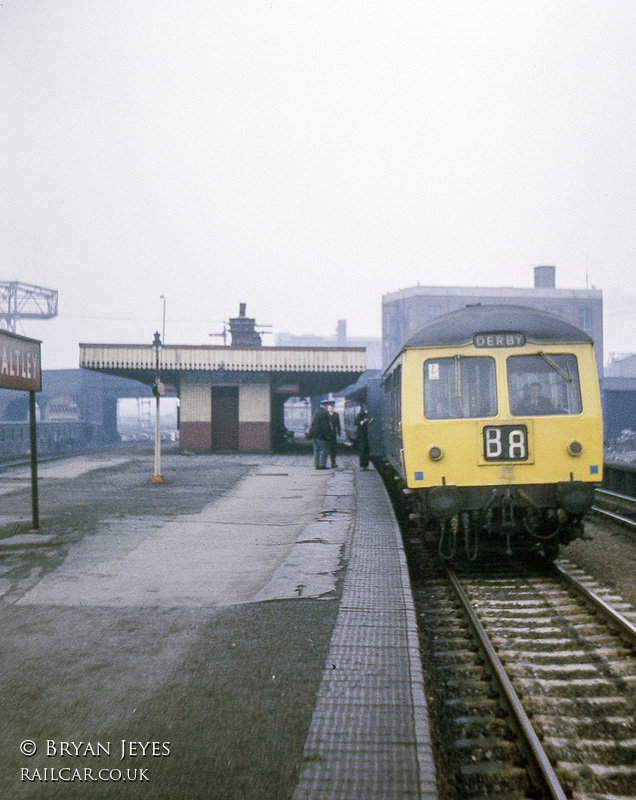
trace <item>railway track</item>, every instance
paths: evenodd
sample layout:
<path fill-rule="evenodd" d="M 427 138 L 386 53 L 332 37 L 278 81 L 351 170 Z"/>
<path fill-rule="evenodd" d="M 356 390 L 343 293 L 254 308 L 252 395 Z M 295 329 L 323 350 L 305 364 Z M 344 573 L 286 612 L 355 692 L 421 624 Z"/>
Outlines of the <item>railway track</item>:
<path fill-rule="evenodd" d="M 436 728 L 442 800 L 519 800 L 523 798 L 566 800 L 633 800 L 636 793 L 636 610 L 569 564 L 551 568 L 542 563 L 506 562 L 497 565 L 477 564 L 450 570 L 432 558 L 421 541 L 407 538 L 418 617 L 431 714 Z"/>
<path fill-rule="evenodd" d="M 628 528 L 633 531 L 636 531 L 636 498 L 598 488 L 595 491 L 596 504 L 592 507 L 592 511 L 599 515 L 618 523 Z"/>

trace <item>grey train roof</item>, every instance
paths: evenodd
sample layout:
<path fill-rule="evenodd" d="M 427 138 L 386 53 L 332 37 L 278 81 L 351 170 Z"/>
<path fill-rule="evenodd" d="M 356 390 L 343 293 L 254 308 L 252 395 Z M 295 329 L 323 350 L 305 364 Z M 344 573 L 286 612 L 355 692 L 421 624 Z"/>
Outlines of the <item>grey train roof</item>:
<path fill-rule="evenodd" d="M 475 305 L 434 318 L 406 340 L 401 349 L 406 347 L 449 346 L 471 343 L 476 334 L 487 332 L 517 332 L 525 334 L 527 340 L 535 342 L 592 342 L 591 337 L 585 332 L 557 315 L 538 309 L 515 305 Z"/>

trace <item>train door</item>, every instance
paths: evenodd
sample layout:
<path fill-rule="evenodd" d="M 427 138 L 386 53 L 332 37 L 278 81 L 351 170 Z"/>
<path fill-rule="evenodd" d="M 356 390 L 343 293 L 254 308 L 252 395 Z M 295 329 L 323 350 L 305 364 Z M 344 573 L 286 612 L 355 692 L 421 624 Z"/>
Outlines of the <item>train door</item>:
<path fill-rule="evenodd" d="M 238 450 L 239 442 L 239 387 L 216 386 L 212 388 L 211 405 L 211 446 L 213 450 Z"/>

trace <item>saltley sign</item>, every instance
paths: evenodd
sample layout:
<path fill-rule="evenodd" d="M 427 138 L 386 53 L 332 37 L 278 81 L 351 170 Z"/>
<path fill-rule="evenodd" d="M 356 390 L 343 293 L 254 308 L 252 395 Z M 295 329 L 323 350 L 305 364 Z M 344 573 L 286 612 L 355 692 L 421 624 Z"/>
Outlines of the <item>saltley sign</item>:
<path fill-rule="evenodd" d="M 40 350 L 41 342 L 4 331 L 0 331 L 0 388 L 33 391 L 41 391 L 41 354 Z"/>
<path fill-rule="evenodd" d="M 39 530 L 39 501 L 38 496 L 36 408 L 35 393 L 41 391 L 41 364 L 40 341 L 27 338 L 5 331 L 0 331 L 0 388 L 20 390 L 25 390 L 29 392 L 29 418 L 31 462 L 32 506 L 33 517 L 32 530 L 35 532 Z"/>

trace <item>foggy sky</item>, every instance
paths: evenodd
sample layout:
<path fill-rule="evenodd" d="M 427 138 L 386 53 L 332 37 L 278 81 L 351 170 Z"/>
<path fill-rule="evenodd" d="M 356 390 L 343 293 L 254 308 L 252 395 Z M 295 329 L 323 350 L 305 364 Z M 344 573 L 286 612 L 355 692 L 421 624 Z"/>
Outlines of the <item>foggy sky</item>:
<path fill-rule="evenodd" d="M 165 295 L 167 343 L 218 344 L 222 324 L 246 301 L 248 314 L 277 332 L 334 334 L 338 319 L 347 319 L 350 336 L 380 336 L 382 294 L 414 285 L 533 286 L 533 265 L 556 264 L 557 288 L 598 288 L 604 292 L 605 354 L 636 352 L 635 76 L 636 12 L 633 0 L 362 1 L 152 0 L 1 0 L 0 11 L 0 280 L 16 280 L 59 290 L 60 316 L 48 322 L 24 322 L 18 332 L 41 340 L 44 369 L 78 366 L 78 342 L 151 342 L 155 330 L 161 330 Z"/>

